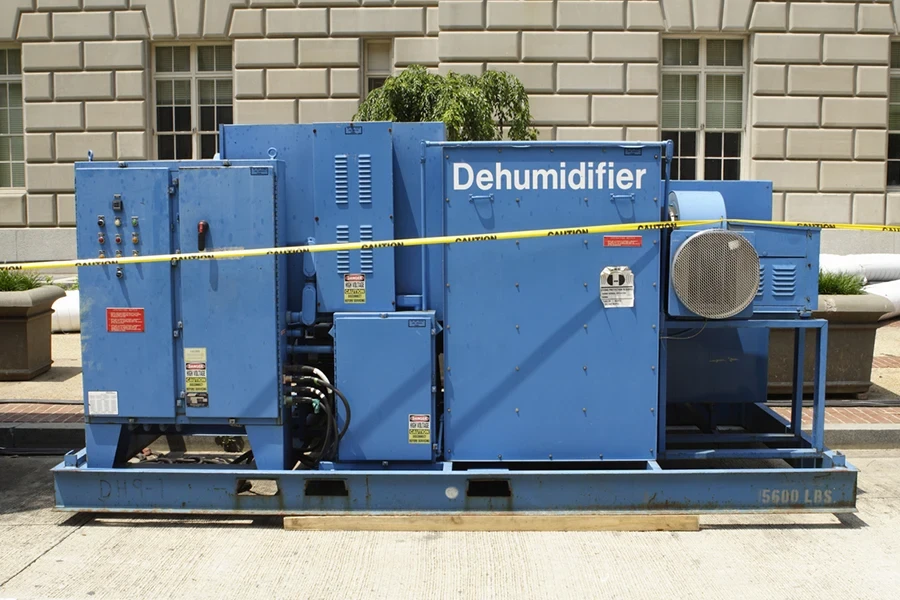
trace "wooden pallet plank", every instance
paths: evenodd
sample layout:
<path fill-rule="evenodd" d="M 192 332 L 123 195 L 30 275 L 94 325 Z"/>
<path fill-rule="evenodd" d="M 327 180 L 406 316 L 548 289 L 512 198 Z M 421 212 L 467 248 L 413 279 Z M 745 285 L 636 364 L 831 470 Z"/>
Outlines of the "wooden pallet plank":
<path fill-rule="evenodd" d="M 624 514 L 455 514 L 451 515 L 435 514 L 364 515 L 356 514 L 316 515 L 290 516 L 284 518 L 284 529 L 304 531 L 699 531 L 699 515 L 649 514 L 632 515 Z"/>

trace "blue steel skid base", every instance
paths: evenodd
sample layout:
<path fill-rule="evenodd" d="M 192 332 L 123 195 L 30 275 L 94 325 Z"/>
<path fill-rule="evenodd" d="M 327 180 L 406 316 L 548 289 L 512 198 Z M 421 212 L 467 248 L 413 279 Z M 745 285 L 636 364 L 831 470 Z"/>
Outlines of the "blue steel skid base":
<path fill-rule="evenodd" d="M 577 461 L 566 463 L 465 463 L 443 462 L 421 465 L 400 463 L 373 470 L 372 465 L 324 463 L 318 471 L 275 471 L 227 468 L 207 469 L 132 466 L 114 469 L 87 469 L 85 451 L 71 452 L 54 470 L 57 509 L 76 512 L 279 515 L 336 513 L 481 512 L 614 512 L 693 513 L 856 512 L 857 471 L 842 454 L 823 447 L 826 320 L 752 320 L 743 322 L 669 323 L 669 329 L 739 327 L 753 329 L 796 328 L 797 338 L 810 327 L 817 332 L 812 437 L 801 430 L 802 395 L 795 393 L 791 421 L 783 418 L 762 403 L 743 405 L 742 433 L 674 434 L 661 429 L 661 461 Z M 276 485 L 271 496 L 241 491 L 246 480 Z M 801 377 L 805 344 L 795 344 L 795 379 Z M 762 469 L 735 466 L 741 461 L 768 462 Z"/>
<path fill-rule="evenodd" d="M 58 509 L 88 512 L 268 514 L 422 512 L 855 512 L 857 470 L 823 444 L 826 321 L 809 318 L 817 305 L 819 230 L 736 224 L 727 219 L 765 221 L 771 217 L 771 182 L 669 181 L 672 142 L 446 142 L 441 123 L 328 123 L 305 125 L 238 125 L 221 128 L 216 160 L 78 163 L 75 170 L 78 257 L 87 258 L 352 243 L 354 250 L 79 267 L 87 448 L 68 454 L 53 471 Z M 802 430 L 804 343 L 795 344 L 793 414 L 786 420 L 766 405 L 768 332 L 781 328 L 816 332 L 813 425 L 809 436 Z M 250 451 L 147 460 L 134 456 L 161 436 L 247 436 Z M 434 246 L 396 241 L 438 236 L 454 241 Z M 609 224 L 627 230 L 588 236 L 587 227 Z M 547 237 L 511 238 L 525 230 L 548 230 Z"/>
<path fill-rule="evenodd" d="M 843 456 L 824 453 L 821 468 L 709 469 L 664 470 L 654 461 L 627 465 L 621 469 L 547 470 L 519 471 L 499 469 L 453 470 L 454 464 L 444 462 L 442 470 L 415 470 L 284 471 L 171 469 L 90 469 L 60 465 L 54 471 L 57 487 L 57 507 L 66 511 L 101 513 L 106 512 L 277 515 L 312 513 L 331 513 L 531 511 L 695 513 L 728 512 L 855 512 L 857 470 L 843 462 Z M 246 479 L 277 482 L 276 495 L 238 494 L 238 487 Z M 67 461 L 76 463 L 79 457 L 73 454 Z"/>

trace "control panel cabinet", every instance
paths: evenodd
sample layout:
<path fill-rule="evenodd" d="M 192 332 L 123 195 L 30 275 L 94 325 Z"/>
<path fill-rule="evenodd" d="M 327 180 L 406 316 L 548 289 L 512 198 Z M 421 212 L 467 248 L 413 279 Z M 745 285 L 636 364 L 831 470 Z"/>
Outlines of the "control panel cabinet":
<path fill-rule="evenodd" d="M 93 421 L 114 422 L 133 419 L 142 422 L 216 423 L 236 419 L 243 424 L 280 421 L 280 373 L 284 359 L 285 279 L 283 256 L 270 255 L 232 259 L 166 261 L 79 268 L 83 354 L 93 357 L 83 365 L 86 413 Z M 283 178 L 283 163 L 272 161 L 195 162 L 184 164 L 164 162 L 146 163 L 139 168 L 84 162 L 75 169 L 78 258 L 111 258 L 138 255 L 181 254 L 274 247 L 281 243 L 284 221 L 278 200 Z"/>

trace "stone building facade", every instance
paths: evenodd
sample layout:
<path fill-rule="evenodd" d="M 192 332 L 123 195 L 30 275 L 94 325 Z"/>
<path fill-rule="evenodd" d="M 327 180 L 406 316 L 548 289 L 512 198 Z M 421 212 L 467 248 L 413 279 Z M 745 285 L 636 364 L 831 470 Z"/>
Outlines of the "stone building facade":
<path fill-rule="evenodd" d="M 773 216 L 779 219 L 900 224 L 900 45 L 894 43 L 900 2 L 701 0 L 39 0 L 1 0 L 0 5 L 0 261 L 49 259 L 74 256 L 73 162 L 92 152 L 95 159 L 207 158 L 215 153 L 217 124 L 350 120 L 364 94 L 401 68 L 417 62 L 441 72 L 481 73 L 484 69 L 508 70 L 520 78 L 530 93 L 533 114 L 542 139 L 675 140 L 679 158 L 676 173 L 683 178 L 760 178 L 774 181 Z M 900 246 L 893 236 L 849 233 L 827 239 L 826 249 L 894 250 Z"/>

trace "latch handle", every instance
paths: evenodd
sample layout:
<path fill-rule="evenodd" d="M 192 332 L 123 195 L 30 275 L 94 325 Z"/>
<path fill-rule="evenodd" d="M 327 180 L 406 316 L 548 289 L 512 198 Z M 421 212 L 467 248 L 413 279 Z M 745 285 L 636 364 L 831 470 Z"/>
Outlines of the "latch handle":
<path fill-rule="evenodd" d="M 205 221 L 200 220 L 198 224 L 198 251 L 201 252 L 205 250 L 206 244 L 206 235 L 209 229 L 209 224 Z"/>

